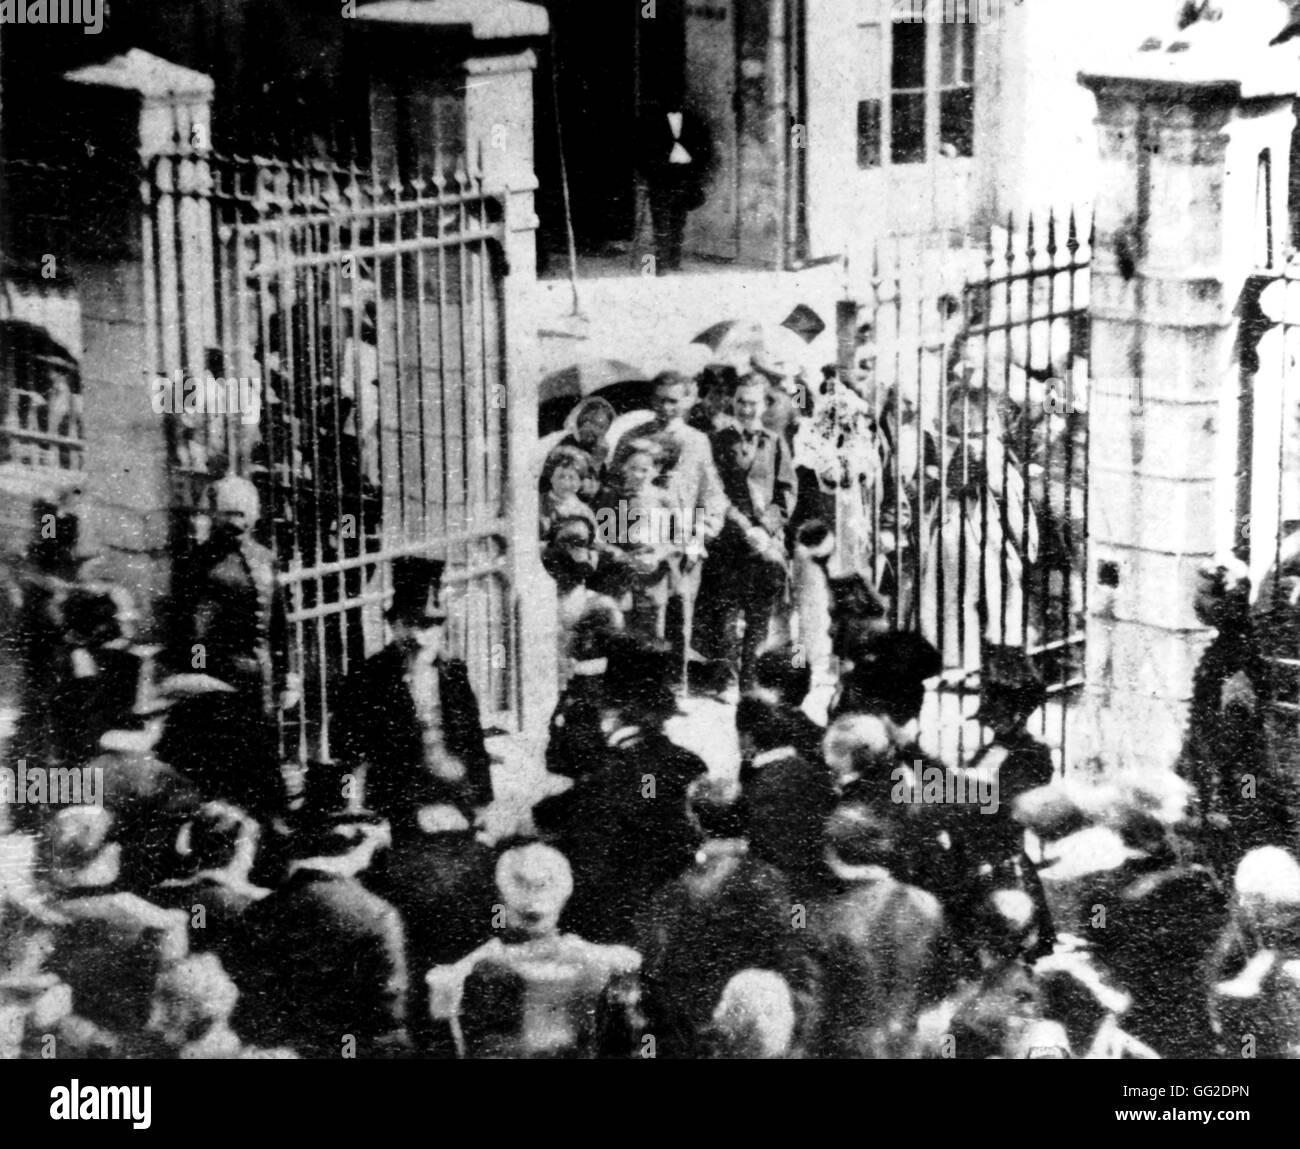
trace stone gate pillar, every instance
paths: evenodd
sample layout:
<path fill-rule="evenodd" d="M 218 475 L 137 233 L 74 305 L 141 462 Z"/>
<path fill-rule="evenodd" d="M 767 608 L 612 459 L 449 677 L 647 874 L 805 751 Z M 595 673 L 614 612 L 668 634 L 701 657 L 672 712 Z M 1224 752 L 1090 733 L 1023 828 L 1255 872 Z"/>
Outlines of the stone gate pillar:
<path fill-rule="evenodd" d="M 1210 634 L 1192 611 L 1198 565 L 1232 548 L 1236 533 L 1238 444 L 1237 305 L 1246 281 L 1263 256 L 1271 216 L 1275 255 L 1285 243 L 1287 174 L 1297 78 L 1295 45 L 1267 48 L 1268 38 L 1225 19 L 1155 36 L 1104 69 L 1079 75 L 1097 97 L 1100 161 L 1091 297 L 1092 316 L 1088 533 L 1087 701 L 1077 747 L 1105 770 L 1168 770 L 1176 760 L 1185 730 L 1195 665 Z"/>
<path fill-rule="evenodd" d="M 412 176 L 428 171 L 446 176 L 467 161 L 481 169 L 485 192 L 503 195 L 505 204 L 504 367 L 507 406 L 511 568 L 520 665 L 516 666 L 524 730 L 544 736 L 557 691 L 556 629 L 557 611 L 553 580 L 542 570 L 537 536 L 538 494 L 532 468 L 538 442 L 536 392 L 536 241 L 533 78 L 537 50 L 549 27 L 545 8 L 516 0 L 385 0 L 357 7 L 352 57 L 367 75 L 372 159 L 377 171 Z"/>

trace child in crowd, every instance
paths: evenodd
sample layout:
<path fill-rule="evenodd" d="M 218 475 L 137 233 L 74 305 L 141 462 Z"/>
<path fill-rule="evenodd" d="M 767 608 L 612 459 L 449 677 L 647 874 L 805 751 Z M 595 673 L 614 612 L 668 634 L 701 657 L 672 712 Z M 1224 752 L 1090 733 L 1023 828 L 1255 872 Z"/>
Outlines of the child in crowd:
<path fill-rule="evenodd" d="M 542 472 L 542 493 L 540 501 L 540 538 L 545 542 L 550 538 L 553 527 L 560 518 L 572 517 L 585 518 L 595 522 L 593 511 L 580 497 L 581 488 L 591 477 L 592 469 L 588 456 L 578 449 L 561 445 L 554 448 L 548 456 Z"/>
<path fill-rule="evenodd" d="M 631 443 L 616 472 L 614 483 L 603 488 L 595 506 L 598 536 L 606 548 L 608 573 L 600 589 L 615 599 L 626 614 L 627 632 L 643 638 L 664 639 L 671 556 L 673 552 L 671 501 L 666 492 L 655 484 L 659 474 L 659 450 L 652 441 L 639 439 Z"/>
<path fill-rule="evenodd" d="M 595 395 L 582 401 L 575 410 L 568 423 L 571 430 L 558 445 L 582 451 L 588 458 L 590 474 L 583 482 L 579 495 L 586 503 L 593 503 L 607 480 L 607 464 L 609 452 L 607 437 L 615 418 L 614 407 L 606 400 Z"/>

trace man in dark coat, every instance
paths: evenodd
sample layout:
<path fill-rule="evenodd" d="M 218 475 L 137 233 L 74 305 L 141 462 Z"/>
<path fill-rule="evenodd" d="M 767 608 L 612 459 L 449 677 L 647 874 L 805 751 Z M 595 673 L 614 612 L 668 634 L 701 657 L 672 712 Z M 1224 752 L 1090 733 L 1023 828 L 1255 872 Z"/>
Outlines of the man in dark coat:
<path fill-rule="evenodd" d="M 702 759 L 672 742 L 662 727 L 677 709 L 670 685 L 677 665 L 670 651 L 628 639 L 624 647 L 611 655 L 605 678 L 606 708 L 601 724 L 606 737 L 602 763 L 567 792 L 545 800 L 533 810 L 537 828 L 571 861 L 575 889 L 563 922 L 565 928 L 595 942 L 631 944 L 634 918 L 657 890 L 688 866 L 700 839 L 687 813 L 686 794 L 691 781 L 708 772 Z"/>
<path fill-rule="evenodd" d="M 786 583 L 788 561 L 784 545 L 786 525 L 794 509 L 796 486 L 791 453 L 783 438 L 762 425 L 768 385 L 760 375 L 744 378 L 734 392 L 735 427 L 725 427 L 712 436 L 713 457 L 729 504 L 722 531 L 705 565 L 703 607 L 722 645 L 721 653 L 738 673 L 742 693 L 753 685 L 757 653 L 767 644 L 770 622 Z M 744 636 L 738 642 L 736 631 L 743 616 Z"/>
<path fill-rule="evenodd" d="M 162 881 L 150 891 L 150 900 L 161 907 L 182 910 L 190 920 L 190 949 L 195 952 L 211 952 L 224 959 L 236 943 L 246 911 L 270 891 L 253 885 L 249 878 L 257 848 L 258 826 L 248 815 L 224 802 L 205 803 L 181 830 L 177 845 L 187 866 L 183 875 Z"/>
<path fill-rule="evenodd" d="M 417 808 L 444 803 L 454 805 L 473 821 L 493 799 L 490 766 L 477 703 L 464 662 L 441 655 L 442 629 L 447 616 L 438 601 L 444 563 L 421 558 L 399 558 L 393 562 L 393 603 L 387 614 L 395 640 L 369 660 L 343 683 L 331 733 L 336 759 L 355 772 L 364 774 L 366 803 L 401 831 L 410 826 Z"/>
<path fill-rule="evenodd" d="M 121 847 L 110 839 L 114 817 L 101 806 L 83 805 L 62 808 L 44 829 L 50 857 L 48 908 L 59 922 L 47 967 L 71 987 L 73 1012 L 102 1034 L 104 1043 L 112 1048 L 142 1029 L 149 1016 L 149 1001 L 156 975 L 170 962 L 183 958 L 188 951 L 187 916 L 175 910 L 167 910 L 119 887 Z"/>
<path fill-rule="evenodd" d="M 1013 816 L 1013 806 L 1024 793 L 1050 783 L 1055 772 L 1050 749 L 1026 729 L 1028 718 L 1046 699 L 1046 689 L 1033 666 L 1020 648 L 985 645 L 981 673 L 980 706 L 973 717 L 993 732 L 993 739 L 978 750 L 963 772 L 967 793 L 991 794 L 996 800 L 996 809 L 964 812 L 961 837 L 965 867 L 972 876 L 989 871 L 984 883 L 988 889 L 1019 888 L 1034 901 L 1037 940 L 1032 959 L 1051 953 L 1056 936 L 1042 883 L 1024 847 L 1024 828 Z"/>
<path fill-rule="evenodd" d="M 366 872 L 365 885 L 398 909 L 402 919 L 409 968 L 408 1031 L 418 1047 L 425 1048 L 438 1038 L 448 1039 L 450 1035 L 431 1029 L 427 973 L 432 967 L 456 963 L 493 936 L 493 908 L 497 901 L 494 878 L 498 852 L 477 840 L 465 817 L 452 806 L 431 806 L 418 811 L 414 828 L 397 836 L 381 870 Z"/>
<path fill-rule="evenodd" d="M 175 675 L 170 688 L 188 692 L 174 707 L 158 751 L 160 757 L 190 777 L 209 797 L 229 799 L 262 819 L 282 813 L 286 799 L 278 768 L 276 713 L 297 704 L 298 675 L 290 670 L 291 655 L 283 596 L 278 584 L 274 554 L 252 539 L 261 508 L 255 487 L 243 478 L 228 476 L 212 485 L 213 536 L 174 572 L 173 606 L 176 634 L 166 661 Z"/>
<path fill-rule="evenodd" d="M 823 828 L 836 802 L 834 779 L 819 750 L 808 756 L 792 743 L 792 731 L 781 709 L 759 697 L 748 695 L 741 699 L 737 709 L 736 725 L 742 754 L 741 784 L 749 845 L 756 856 L 780 869 L 797 894 L 803 895 L 823 874 Z"/>
<path fill-rule="evenodd" d="M 1251 619 L 1250 584 L 1245 566 L 1234 558 L 1208 564 L 1201 570 L 1195 607 L 1198 618 L 1218 631 L 1202 655 L 1194 676 L 1189 726 L 1176 769 L 1195 789 L 1194 827 L 1205 859 L 1225 881 L 1241 857 L 1252 848 L 1267 843 L 1290 845 L 1286 803 L 1280 800 L 1275 752 L 1268 734 L 1271 693 L 1270 673 Z M 1295 658 L 1295 649 L 1283 652 L 1285 657 Z M 1261 620 L 1271 617 L 1261 610 Z"/>
<path fill-rule="evenodd" d="M 556 775 L 575 778 L 595 768 L 603 756 L 605 736 L 599 726 L 605 707 L 605 677 L 610 649 L 617 649 L 622 623 L 621 615 L 608 599 L 592 603 L 574 625 L 570 647 L 572 671 L 550 720 L 546 757 L 547 770 Z"/>
<path fill-rule="evenodd" d="M 286 1045 L 308 1058 L 376 1057 L 404 1049 L 408 975 L 400 915 L 393 906 L 366 890 L 359 877 L 388 838 L 386 825 L 365 820 L 365 812 L 323 818 L 295 834 L 288 877 L 275 891 L 248 909 L 230 965 L 242 996 L 233 1022 L 241 1037 L 258 1045 Z"/>
<path fill-rule="evenodd" d="M 639 919 L 637 947 L 643 955 L 642 991 L 648 1031 L 656 1036 L 658 1057 L 696 1058 L 705 1054 L 705 1033 L 719 996 L 730 978 L 748 968 L 779 972 L 792 985 L 806 986 L 810 980 L 800 938 L 794 926 L 794 902 L 782 873 L 750 851 L 744 835 L 744 816 L 737 784 L 702 778 L 692 785 L 689 797 L 690 811 L 705 839 L 692 864 L 682 876 L 659 891 Z"/>
<path fill-rule="evenodd" d="M 828 1058 L 899 1058 L 911 1047 L 918 1014 L 942 995 L 944 917 L 938 901 L 928 892 L 895 879 L 889 871 L 896 846 L 895 821 L 862 805 L 839 807 L 827 826 L 827 864 L 834 877 L 828 893 L 808 907 L 809 942 L 822 967 L 821 1027 L 814 1048 L 817 1056 Z"/>
<path fill-rule="evenodd" d="M 755 682 L 750 694 L 776 707 L 784 730 L 784 741 L 790 743 L 806 760 L 820 760 L 825 728 L 810 718 L 800 706 L 811 689 L 812 669 L 803 649 L 786 644 L 767 648 L 758 655 L 755 665 Z"/>
<path fill-rule="evenodd" d="M 680 269 L 687 212 L 700 206 L 705 200 L 712 156 L 706 128 L 694 113 L 679 106 L 660 105 L 646 110 L 639 127 L 641 162 L 639 166 L 647 185 L 655 240 L 656 275 Z"/>

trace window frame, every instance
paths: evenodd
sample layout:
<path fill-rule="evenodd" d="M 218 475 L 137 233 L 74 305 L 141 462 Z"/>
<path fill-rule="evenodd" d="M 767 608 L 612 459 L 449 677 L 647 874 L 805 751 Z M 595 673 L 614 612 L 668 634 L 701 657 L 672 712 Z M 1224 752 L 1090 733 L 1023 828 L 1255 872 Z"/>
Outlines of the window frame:
<path fill-rule="evenodd" d="M 860 60 L 857 107 L 857 168 L 861 171 L 885 171 L 893 168 L 912 169 L 944 159 L 943 108 L 945 95 L 969 91 L 970 153 L 959 151 L 955 159 L 972 160 L 977 150 L 975 126 L 978 96 L 980 43 L 979 25 L 973 21 L 946 23 L 933 21 L 896 23 L 889 18 L 889 3 L 861 6 L 855 25 L 860 43 L 867 40 L 870 55 L 870 29 L 875 29 L 876 61 Z M 924 152 L 917 160 L 895 160 L 894 103 L 899 96 L 924 92 Z M 924 29 L 924 89 L 895 89 L 894 84 L 894 28 L 900 26 Z M 956 37 L 956 79 L 947 83 L 943 74 L 945 28 Z M 864 135 L 864 127 L 872 121 L 874 109 L 874 139 Z"/>

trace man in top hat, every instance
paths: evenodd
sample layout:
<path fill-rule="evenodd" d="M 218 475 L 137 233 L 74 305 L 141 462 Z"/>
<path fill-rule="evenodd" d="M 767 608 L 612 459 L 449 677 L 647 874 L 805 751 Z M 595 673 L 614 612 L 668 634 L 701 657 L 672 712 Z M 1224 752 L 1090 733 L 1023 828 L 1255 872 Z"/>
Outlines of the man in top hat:
<path fill-rule="evenodd" d="M 393 599 L 387 616 L 394 640 L 355 671 L 343 684 L 332 724 L 332 741 L 336 759 L 355 772 L 364 771 L 366 802 L 392 822 L 396 833 L 408 830 L 419 807 L 446 803 L 459 808 L 471 821 L 480 816 L 493 799 L 490 766 L 478 706 L 465 663 L 443 654 L 443 630 L 447 615 L 439 603 L 444 561 L 402 556 L 392 563 Z"/>
<path fill-rule="evenodd" d="M 120 888 L 121 845 L 115 840 L 114 815 L 100 806 L 84 805 L 62 808 L 44 829 L 49 861 L 49 908 L 61 923 L 54 931 L 54 948 L 46 966 L 71 986 L 74 1013 L 104 1034 L 109 1046 L 140 1030 L 148 1019 L 150 998 L 157 973 L 168 963 L 182 958 L 188 953 L 187 914 L 163 908 Z"/>
<path fill-rule="evenodd" d="M 67 713 L 59 704 L 58 693 L 68 674 L 67 657 L 63 657 L 65 628 L 62 609 L 67 597 L 85 582 L 85 566 L 91 556 L 82 541 L 76 491 L 70 491 L 57 502 L 39 498 L 33 504 L 30 540 L 13 589 L 17 606 L 13 635 L 6 643 L 6 655 L 15 658 L 19 672 L 19 713 L 8 750 L 13 761 L 25 758 L 30 766 L 81 766 L 81 762 L 62 762 Z M 16 805 L 7 811 L 15 828 L 36 828 L 42 818 L 39 805 Z"/>
<path fill-rule="evenodd" d="M 605 739 L 598 766 L 578 780 L 573 790 L 545 799 L 534 808 L 534 824 L 570 859 L 576 887 L 565 916 L 565 927 L 594 941 L 631 944 L 634 917 L 663 884 L 675 877 L 687 866 L 698 844 L 698 832 L 688 817 L 686 795 L 690 782 L 708 771 L 700 757 L 670 741 L 663 724 L 678 711 L 672 687 L 676 663 L 673 655 L 662 646 L 623 636 L 610 646 L 600 727 Z"/>
<path fill-rule="evenodd" d="M 278 772 L 276 712 L 296 705 L 299 676 L 290 670 L 291 651 L 283 597 L 278 584 L 274 554 L 252 538 L 261 510 L 256 488 L 247 480 L 230 474 L 211 485 L 212 534 L 174 574 L 175 639 L 166 659 L 174 676 L 164 683 L 164 692 L 178 694 L 158 754 L 193 779 L 210 797 L 231 799 L 261 819 L 280 814 L 286 801 Z"/>
<path fill-rule="evenodd" d="M 1014 818 L 1014 803 L 1026 792 L 1050 784 L 1054 771 L 1050 749 L 1026 730 L 1028 718 L 1046 700 L 1046 689 L 1031 662 L 1018 647 L 986 646 L 981 676 L 980 703 L 974 717 L 993 732 L 993 739 L 978 750 L 965 769 L 966 778 L 997 796 L 997 811 L 965 819 L 961 840 L 967 866 L 971 871 L 990 870 L 989 884 L 1023 889 L 1034 902 L 1038 943 L 1035 957 L 1050 953 L 1056 937 L 1043 885 L 1024 847 L 1024 827 Z"/>

